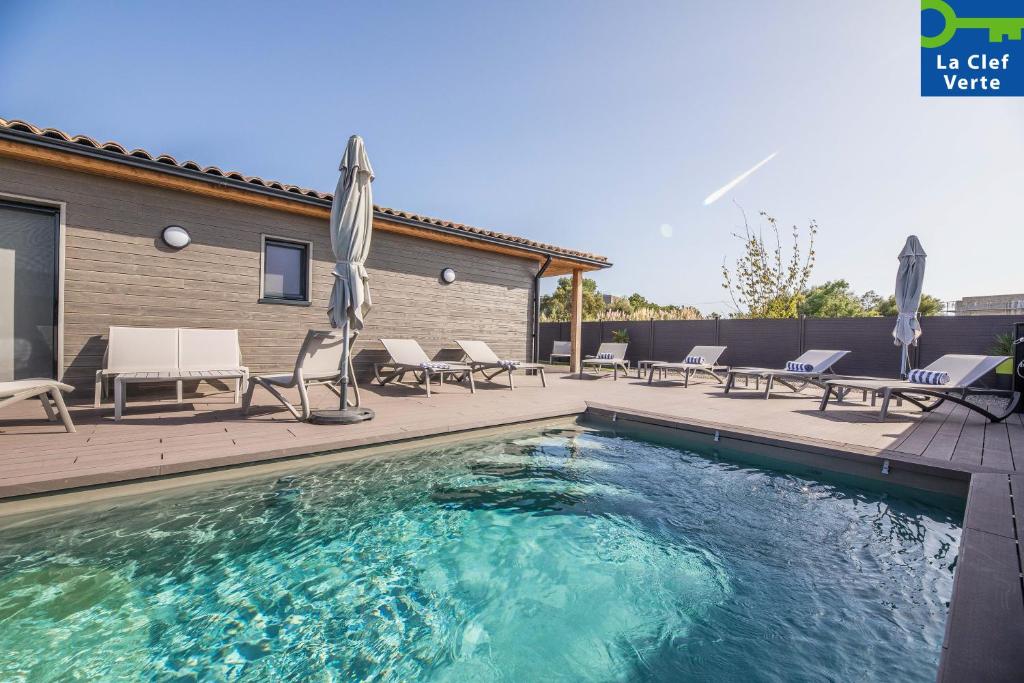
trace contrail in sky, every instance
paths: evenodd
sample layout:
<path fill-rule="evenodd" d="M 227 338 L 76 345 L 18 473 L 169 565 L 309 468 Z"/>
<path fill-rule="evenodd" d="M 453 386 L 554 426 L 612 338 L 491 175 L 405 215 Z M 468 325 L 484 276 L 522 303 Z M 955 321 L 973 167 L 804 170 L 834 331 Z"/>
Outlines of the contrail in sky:
<path fill-rule="evenodd" d="M 779 153 L 776 151 L 719 189 L 707 196 L 703 203 L 707 206 L 715 202 L 737 186 L 776 156 Z"/>

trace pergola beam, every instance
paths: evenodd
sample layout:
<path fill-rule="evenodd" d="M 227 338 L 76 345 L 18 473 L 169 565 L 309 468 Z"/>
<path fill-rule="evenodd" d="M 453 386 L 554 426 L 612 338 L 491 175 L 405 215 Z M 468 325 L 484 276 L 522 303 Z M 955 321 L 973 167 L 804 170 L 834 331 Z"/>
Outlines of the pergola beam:
<path fill-rule="evenodd" d="M 573 269 L 572 274 L 571 306 L 570 325 L 570 373 L 576 374 L 580 373 L 581 367 L 582 308 L 583 280 L 583 269 Z"/>

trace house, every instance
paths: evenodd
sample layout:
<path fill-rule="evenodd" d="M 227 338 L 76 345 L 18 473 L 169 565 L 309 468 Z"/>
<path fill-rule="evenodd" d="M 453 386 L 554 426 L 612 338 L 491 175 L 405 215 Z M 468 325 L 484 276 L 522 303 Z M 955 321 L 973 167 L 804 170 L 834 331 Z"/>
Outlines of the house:
<path fill-rule="evenodd" d="M 0 380 L 52 375 L 80 388 L 90 387 L 103 358 L 109 326 L 238 328 L 244 361 L 254 373 L 289 369 L 307 328 L 324 328 L 333 263 L 328 226 L 332 195 L 159 155 L 0 118 Z M 374 308 L 355 347 L 358 373 L 380 356 L 379 337 L 415 337 L 430 354 L 442 354 L 459 337 L 484 338 L 502 355 L 520 358 L 535 355 L 539 277 L 571 274 L 581 282 L 582 273 L 611 266 L 605 257 L 394 209 L 375 207 L 372 247 L 368 262 Z M 453 282 L 441 276 L 451 268 Z"/>
<path fill-rule="evenodd" d="M 955 314 L 962 316 L 995 315 L 1011 315 L 1024 313 L 1024 294 L 1006 294 L 1002 295 L 992 295 L 964 297 L 955 302 Z"/>

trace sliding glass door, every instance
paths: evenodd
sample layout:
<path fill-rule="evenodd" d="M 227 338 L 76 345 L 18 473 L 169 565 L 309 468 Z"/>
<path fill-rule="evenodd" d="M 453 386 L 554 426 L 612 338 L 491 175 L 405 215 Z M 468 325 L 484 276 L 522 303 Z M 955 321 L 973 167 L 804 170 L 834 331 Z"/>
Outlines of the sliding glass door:
<path fill-rule="evenodd" d="M 0 381 L 38 377 L 57 377 L 57 322 L 59 214 L 57 210 L 0 200 Z"/>

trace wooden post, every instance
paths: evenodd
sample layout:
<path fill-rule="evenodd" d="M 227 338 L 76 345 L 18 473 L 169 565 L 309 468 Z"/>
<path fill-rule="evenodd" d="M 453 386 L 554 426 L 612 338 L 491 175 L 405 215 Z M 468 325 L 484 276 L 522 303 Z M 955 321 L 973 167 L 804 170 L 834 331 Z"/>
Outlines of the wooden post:
<path fill-rule="evenodd" d="M 572 281 L 570 327 L 570 373 L 577 374 L 581 369 L 582 308 L 583 280 L 583 272 L 576 268 L 572 273 Z"/>

